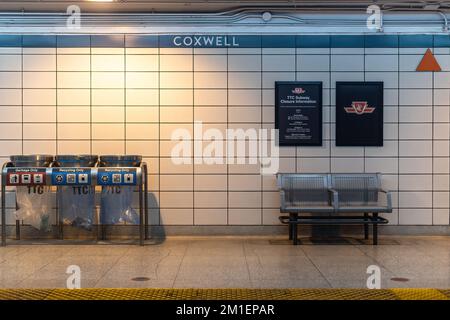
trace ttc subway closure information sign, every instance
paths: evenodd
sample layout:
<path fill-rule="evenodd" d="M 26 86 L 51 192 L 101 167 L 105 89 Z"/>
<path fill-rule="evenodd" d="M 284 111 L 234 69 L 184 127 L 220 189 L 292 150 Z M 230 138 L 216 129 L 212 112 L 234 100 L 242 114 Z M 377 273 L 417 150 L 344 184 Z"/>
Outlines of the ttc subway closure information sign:
<path fill-rule="evenodd" d="M 383 82 L 336 82 L 336 146 L 383 146 Z"/>
<path fill-rule="evenodd" d="M 279 130 L 279 146 L 322 146 L 322 82 L 275 82 L 275 128 Z"/>

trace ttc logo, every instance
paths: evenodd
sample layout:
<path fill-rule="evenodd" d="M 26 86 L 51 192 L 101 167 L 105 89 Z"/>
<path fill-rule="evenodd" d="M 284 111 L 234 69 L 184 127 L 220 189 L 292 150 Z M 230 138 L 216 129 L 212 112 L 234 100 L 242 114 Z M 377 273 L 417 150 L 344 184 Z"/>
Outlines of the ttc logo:
<path fill-rule="evenodd" d="M 306 92 L 306 90 L 300 87 L 296 88 L 295 87 L 292 91 L 292 93 L 297 94 L 302 94 Z"/>
<path fill-rule="evenodd" d="M 374 107 L 370 107 L 367 102 L 368 101 L 354 101 L 353 103 L 352 101 L 351 107 L 344 107 L 346 113 L 353 113 L 359 115 L 365 114 L 368 113 L 373 113 L 375 109 Z"/>

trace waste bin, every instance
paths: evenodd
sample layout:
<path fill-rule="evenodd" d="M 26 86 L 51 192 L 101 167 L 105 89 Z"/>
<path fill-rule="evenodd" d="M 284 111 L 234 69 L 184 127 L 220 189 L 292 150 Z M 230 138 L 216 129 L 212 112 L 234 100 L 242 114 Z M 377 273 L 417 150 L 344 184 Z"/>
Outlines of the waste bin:
<path fill-rule="evenodd" d="M 139 215 L 132 206 L 133 198 L 133 194 L 135 190 L 136 186 L 129 186 L 118 183 L 118 185 L 106 186 L 102 186 L 101 199 L 101 212 L 100 210 L 101 222 L 104 225 L 131 224 L 139 224 Z M 139 167 L 142 161 L 142 156 L 136 155 L 123 155 L 121 156 L 112 155 L 100 156 L 100 167 L 113 167 L 117 169 L 131 167 Z"/>
<path fill-rule="evenodd" d="M 53 204 L 50 186 L 42 185 L 35 185 L 32 181 L 28 181 L 29 185 L 16 187 L 16 210 L 15 215 L 17 221 L 23 221 L 24 224 L 28 224 L 37 229 L 47 232 L 51 231 L 51 227 L 50 214 L 53 208 Z M 54 158 L 52 155 L 12 155 L 10 159 L 14 167 L 21 168 L 40 168 L 49 167 Z"/>
<path fill-rule="evenodd" d="M 95 202 L 95 187 L 90 184 L 89 180 L 90 171 L 78 168 L 84 168 L 95 167 L 99 157 L 95 155 L 59 155 L 55 157 L 56 166 L 65 170 L 65 174 L 74 176 L 76 184 L 72 186 L 58 186 L 57 196 L 58 202 L 58 213 L 60 226 L 68 225 L 85 229 L 90 231 L 94 222 Z"/>

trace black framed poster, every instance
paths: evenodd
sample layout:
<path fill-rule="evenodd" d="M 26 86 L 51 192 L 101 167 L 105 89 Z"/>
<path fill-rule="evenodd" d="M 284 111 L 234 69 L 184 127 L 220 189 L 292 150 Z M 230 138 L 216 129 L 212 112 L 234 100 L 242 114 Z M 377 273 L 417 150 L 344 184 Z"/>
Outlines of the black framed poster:
<path fill-rule="evenodd" d="M 322 82 L 277 82 L 275 84 L 275 128 L 279 130 L 278 146 L 322 146 Z"/>
<path fill-rule="evenodd" d="M 383 146 L 383 82 L 336 82 L 336 146 Z"/>

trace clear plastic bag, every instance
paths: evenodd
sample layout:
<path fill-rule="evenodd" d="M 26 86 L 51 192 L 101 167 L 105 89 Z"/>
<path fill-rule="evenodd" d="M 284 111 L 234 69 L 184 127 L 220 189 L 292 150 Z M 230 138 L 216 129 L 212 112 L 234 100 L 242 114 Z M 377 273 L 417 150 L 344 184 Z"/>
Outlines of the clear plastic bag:
<path fill-rule="evenodd" d="M 95 201 L 95 191 L 93 186 L 61 186 L 58 192 L 59 211 L 63 224 L 81 228 L 88 230 L 92 229 Z"/>
<path fill-rule="evenodd" d="M 101 219 L 103 224 L 139 224 L 139 216 L 136 211 L 132 208 L 132 204 L 134 189 L 134 187 L 124 186 L 110 186 L 102 188 L 101 199 Z"/>
<path fill-rule="evenodd" d="M 51 195 L 51 191 L 50 187 L 44 186 L 21 186 L 16 188 L 16 199 L 17 209 L 15 213 L 17 220 L 23 220 L 25 224 L 29 224 L 33 227 L 41 231 L 47 232 L 51 232 L 50 213 L 52 209 Z"/>

